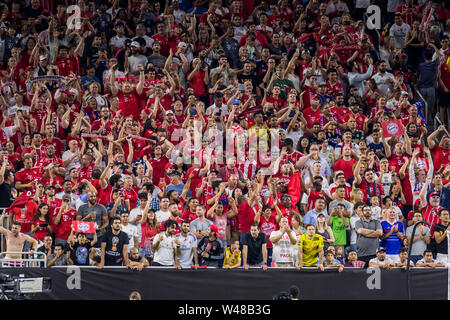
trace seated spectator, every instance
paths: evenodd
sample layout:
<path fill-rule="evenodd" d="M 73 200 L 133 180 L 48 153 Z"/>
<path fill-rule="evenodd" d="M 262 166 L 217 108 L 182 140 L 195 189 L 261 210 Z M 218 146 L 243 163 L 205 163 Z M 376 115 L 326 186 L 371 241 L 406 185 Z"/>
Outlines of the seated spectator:
<path fill-rule="evenodd" d="M 237 268 L 241 266 L 242 258 L 242 253 L 240 249 L 239 251 L 239 241 L 234 241 L 231 245 L 231 246 L 226 248 L 225 250 L 224 257 L 224 262 L 222 268 L 227 269 L 232 269 Z"/>
<path fill-rule="evenodd" d="M 413 240 L 412 237 L 412 233 L 414 226 L 417 222 L 422 221 L 422 212 L 418 211 L 414 213 L 413 220 L 414 224 L 408 227 L 406 231 L 406 234 L 408 242 L 412 247 L 411 252 L 411 261 L 415 264 L 423 258 L 423 254 L 429 244 L 430 244 L 431 236 L 429 228 L 426 225 L 420 224 L 418 226 Z"/>
<path fill-rule="evenodd" d="M 47 265 L 48 267 L 57 266 L 65 266 L 69 264 L 68 261 L 67 257 L 64 253 L 63 245 L 59 244 L 56 244 L 54 248 L 54 252 L 50 255 L 47 258 Z"/>
<path fill-rule="evenodd" d="M 131 269 L 136 269 L 140 271 L 145 267 L 149 266 L 149 263 L 147 259 L 139 256 L 139 251 L 138 249 L 133 247 L 132 249 L 131 247 L 129 254 L 129 258 L 130 262 L 129 265 Z"/>
<path fill-rule="evenodd" d="M 391 260 L 393 260 L 395 264 L 395 267 L 406 268 L 407 264 L 408 253 L 408 249 L 406 248 L 401 248 L 399 251 L 399 252 L 398 256 Z M 410 267 L 414 267 L 414 263 L 411 259 L 410 262 Z"/>
<path fill-rule="evenodd" d="M 337 259 L 335 259 L 334 253 L 331 251 L 326 251 L 325 254 L 325 259 L 323 263 L 325 269 L 326 268 L 337 268 L 339 272 L 342 272 L 344 267 Z"/>
<path fill-rule="evenodd" d="M 431 268 L 442 267 L 446 266 L 442 263 L 438 262 L 434 259 L 433 258 L 433 254 L 431 250 L 425 250 L 423 259 L 418 260 L 415 266 L 418 267 L 422 267 L 427 268 L 425 267 Z"/>
<path fill-rule="evenodd" d="M 356 250 L 350 249 L 348 253 L 346 261 L 344 265 L 345 268 L 351 267 L 352 268 L 364 268 L 365 266 L 365 262 L 363 261 L 359 261 L 358 258 Z"/>
<path fill-rule="evenodd" d="M 371 259 L 369 262 L 369 267 L 378 267 L 389 270 L 393 267 L 395 267 L 395 263 L 386 255 L 386 249 L 381 247 L 377 249 L 376 258 Z"/>

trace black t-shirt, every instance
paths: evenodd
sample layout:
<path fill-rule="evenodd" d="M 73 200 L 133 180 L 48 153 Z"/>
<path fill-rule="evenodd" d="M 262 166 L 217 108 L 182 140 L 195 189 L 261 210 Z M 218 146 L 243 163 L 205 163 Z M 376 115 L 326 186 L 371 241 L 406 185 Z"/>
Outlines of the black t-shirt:
<path fill-rule="evenodd" d="M 89 265 L 89 252 L 92 246 L 91 245 L 90 241 L 87 241 L 85 244 L 81 245 L 79 243 L 75 243 L 70 251 L 70 257 L 73 262 L 74 265 Z"/>
<path fill-rule="evenodd" d="M 6 208 L 10 206 L 14 200 L 11 193 L 13 188 L 12 185 L 5 183 L 1 184 L 0 185 L 0 208 Z"/>
<path fill-rule="evenodd" d="M 259 234 L 257 238 L 253 238 L 250 232 L 249 232 L 242 234 L 242 245 L 248 245 L 247 264 L 252 265 L 258 264 L 262 262 L 263 260 L 262 249 L 262 245 L 267 243 L 267 238 L 264 232 L 259 232 Z"/>
<path fill-rule="evenodd" d="M 106 243 L 105 254 L 105 266 L 121 266 L 123 262 L 124 257 L 123 256 L 123 246 L 129 244 L 128 237 L 126 233 L 121 231 L 116 235 L 109 231 L 104 234 L 103 238 L 102 243 Z"/>
<path fill-rule="evenodd" d="M 448 242 L 446 238 L 445 238 L 438 244 L 434 239 L 434 246 L 437 254 L 438 253 L 443 254 L 447 254 Z M 439 232 L 441 236 L 447 229 L 448 225 L 446 226 L 440 223 L 438 224 L 436 224 L 434 228 L 434 232 Z"/>

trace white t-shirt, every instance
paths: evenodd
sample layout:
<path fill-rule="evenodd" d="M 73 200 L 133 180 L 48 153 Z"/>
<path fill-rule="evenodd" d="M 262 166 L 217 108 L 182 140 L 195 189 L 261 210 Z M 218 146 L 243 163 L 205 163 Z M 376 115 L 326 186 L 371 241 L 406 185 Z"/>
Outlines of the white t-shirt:
<path fill-rule="evenodd" d="M 179 256 L 178 254 L 178 262 L 182 267 L 183 268 L 190 268 L 193 264 L 193 262 L 194 254 L 192 249 L 197 247 L 197 238 L 192 233 L 188 233 L 186 237 L 185 237 L 180 233 L 174 237 L 179 239 L 180 243 L 180 250 L 181 252 Z"/>
<path fill-rule="evenodd" d="M 392 92 L 393 84 L 395 79 L 393 75 L 394 74 L 388 73 L 390 72 L 386 72 L 383 74 L 377 73 L 371 77 L 375 80 L 378 89 L 383 95 L 387 96 Z M 390 78 L 392 80 L 390 83 L 386 83 L 386 80 Z"/>
<path fill-rule="evenodd" d="M 172 236 L 167 236 L 165 232 L 161 232 L 159 235 L 155 236 L 154 241 L 158 241 L 161 235 L 163 239 L 160 243 L 158 248 L 154 253 L 154 259 L 153 261 L 166 266 L 171 266 L 175 265 L 174 258 L 174 249 L 176 248 L 176 244 L 174 241 L 174 237 Z"/>
<path fill-rule="evenodd" d="M 396 48 L 405 48 L 405 42 L 406 34 L 410 31 L 411 27 L 407 24 L 403 22 L 400 26 L 394 23 L 390 29 L 390 34 L 394 39 Z"/>
<path fill-rule="evenodd" d="M 141 207 L 136 207 L 130 211 L 129 217 L 129 221 L 133 221 L 135 219 L 139 216 L 142 216 L 142 212 L 143 210 L 139 208 Z M 140 239 L 142 238 L 142 234 L 140 220 L 138 220 L 135 226 L 137 227 L 138 239 Z M 128 246 L 131 247 L 131 245 Z"/>
<path fill-rule="evenodd" d="M 272 258 L 273 262 L 278 263 L 292 263 L 294 262 L 292 254 L 292 245 L 288 234 L 284 233 L 281 238 L 277 243 L 273 243 L 273 251 Z M 271 239 L 282 234 L 281 229 L 276 231 L 272 231 L 270 235 L 270 239 Z M 294 235 L 295 238 L 295 234 Z"/>
<path fill-rule="evenodd" d="M 115 46 L 113 47 L 119 48 L 123 47 L 123 44 L 126 39 L 128 39 L 128 38 L 124 36 L 122 37 L 118 37 L 117 35 L 110 39 L 109 44 L 111 46 Z"/>
<path fill-rule="evenodd" d="M 134 241 L 134 237 L 138 237 L 138 230 L 136 226 L 132 224 L 128 223 L 125 227 L 122 223 L 121 226 L 121 231 L 125 232 L 128 236 L 128 237 L 129 242 L 128 247 L 129 252 L 135 246 Z"/>
<path fill-rule="evenodd" d="M 375 263 L 384 265 L 388 263 L 393 263 L 393 262 L 387 255 L 385 259 L 386 260 L 381 261 L 377 259 L 379 258 L 374 258 L 369 261 L 369 263 L 375 262 L 373 263 Z"/>
<path fill-rule="evenodd" d="M 160 224 L 165 221 L 168 220 L 171 214 L 169 210 L 168 211 L 164 211 L 160 210 L 156 212 L 155 215 L 158 223 Z"/>

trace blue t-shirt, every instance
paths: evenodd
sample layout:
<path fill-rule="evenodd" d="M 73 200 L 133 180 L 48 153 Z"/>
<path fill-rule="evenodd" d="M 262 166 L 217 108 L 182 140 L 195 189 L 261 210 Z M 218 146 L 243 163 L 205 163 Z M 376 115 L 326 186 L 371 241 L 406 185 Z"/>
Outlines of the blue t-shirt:
<path fill-rule="evenodd" d="M 386 254 L 393 255 L 394 255 L 398 254 L 400 249 L 402 246 L 402 242 L 398 237 L 395 231 L 387 238 L 381 241 L 381 247 L 384 247 L 386 250 Z M 381 225 L 383 229 L 383 234 L 389 233 L 390 229 L 396 225 L 398 226 L 398 232 L 404 233 L 403 223 L 399 222 L 401 221 L 396 221 L 392 226 L 388 221 L 383 221 L 382 220 Z"/>

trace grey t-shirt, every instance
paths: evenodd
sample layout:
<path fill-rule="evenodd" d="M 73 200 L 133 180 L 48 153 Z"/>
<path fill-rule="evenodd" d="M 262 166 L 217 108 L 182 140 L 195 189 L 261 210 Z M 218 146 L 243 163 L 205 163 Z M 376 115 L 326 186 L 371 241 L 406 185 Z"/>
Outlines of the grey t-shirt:
<path fill-rule="evenodd" d="M 78 210 L 77 216 L 81 216 L 82 219 L 89 215 L 89 213 L 93 211 L 95 214 L 95 219 L 91 218 L 85 221 L 91 222 L 95 222 L 98 226 L 99 228 L 103 224 L 102 220 L 104 216 L 107 216 L 107 211 L 105 207 L 106 206 L 100 205 L 102 204 L 97 203 L 92 207 L 90 207 L 88 202 L 88 204 L 81 205 Z M 92 239 L 93 235 L 89 234 L 87 236 L 88 239 Z M 97 233 L 98 237 L 101 233 Z"/>
<path fill-rule="evenodd" d="M 139 56 L 130 55 L 132 56 L 128 57 L 129 67 L 130 65 L 130 71 L 134 72 L 137 71 L 138 71 L 138 65 L 140 64 L 144 66 L 144 69 L 147 64 L 148 59 L 147 58 L 147 57 L 143 55 L 137 55 Z"/>
<path fill-rule="evenodd" d="M 203 221 L 201 221 L 197 218 L 198 219 L 193 220 L 190 225 L 190 230 L 199 232 L 207 230 L 212 223 L 210 220 L 205 218 Z"/>
<path fill-rule="evenodd" d="M 418 255 L 423 256 L 424 251 L 426 250 L 427 246 L 423 238 L 420 238 L 420 239 L 416 241 L 412 247 L 411 251 L 411 255 Z M 414 227 L 415 226 L 411 226 L 406 229 L 406 236 L 412 236 L 412 231 Z M 426 226 L 422 226 L 426 236 L 431 236 L 430 231 Z M 415 237 L 416 237 L 420 234 L 420 230 L 416 227 Z M 411 239 L 411 243 L 412 241 L 414 239 Z"/>
<path fill-rule="evenodd" d="M 55 261 L 54 266 L 66 266 L 68 262 L 65 254 L 63 254 L 59 259 Z M 47 260 L 49 261 L 54 259 L 55 258 L 55 254 L 52 254 L 48 256 Z"/>
<path fill-rule="evenodd" d="M 380 241 L 378 237 L 366 237 L 361 234 L 357 234 L 357 238 L 356 242 L 358 250 L 358 255 L 359 257 L 375 255 L 376 251 L 379 246 L 379 241 Z M 355 222 L 355 230 L 357 231 L 361 228 L 372 230 L 382 230 L 381 224 L 379 220 L 371 220 L 367 222 L 362 219 Z"/>

